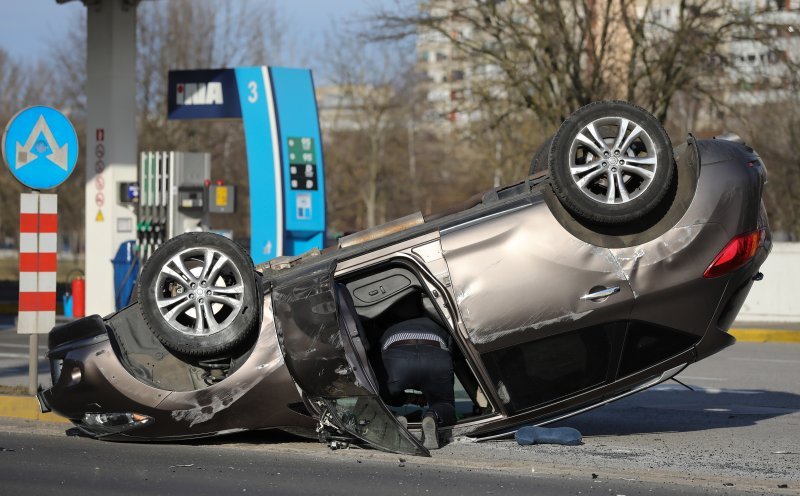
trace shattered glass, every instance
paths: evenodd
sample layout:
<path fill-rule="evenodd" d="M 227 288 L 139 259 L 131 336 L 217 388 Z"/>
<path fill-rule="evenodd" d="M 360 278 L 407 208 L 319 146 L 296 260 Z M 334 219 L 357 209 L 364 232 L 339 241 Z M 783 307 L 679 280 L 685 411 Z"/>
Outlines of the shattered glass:
<path fill-rule="evenodd" d="M 355 396 L 326 400 L 327 405 L 343 429 L 379 449 L 390 452 L 416 455 L 429 456 L 428 451 L 404 428 L 399 424 L 397 420 L 376 396 Z"/>

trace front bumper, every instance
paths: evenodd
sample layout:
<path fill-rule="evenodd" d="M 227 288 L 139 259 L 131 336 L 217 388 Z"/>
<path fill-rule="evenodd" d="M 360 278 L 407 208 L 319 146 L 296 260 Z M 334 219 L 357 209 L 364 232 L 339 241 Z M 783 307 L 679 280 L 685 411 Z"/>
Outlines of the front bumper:
<path fill-rule="evenodd" d="M 232 374 L 224 380 L 204 388 L 185 391 L 174 391 L 158 388 L 139 380 L 119 357 L 125 352 L 111 327 L 115 322 L 113 316 L 106 322 L 97 315 L 56 328 L 51 332 L 49 357 L 53 386 L 37 394 L 42 410 L 51 410 L 70 420 L 86 434 L 111 440 L 172 440 L 205 437 L 238 431 L 280 427 L 314 428 L 316 421 L 291 407 L 302 401 L 285 365 L 276 342 L 274 328 L 264 329 L 247 360 Z"/>

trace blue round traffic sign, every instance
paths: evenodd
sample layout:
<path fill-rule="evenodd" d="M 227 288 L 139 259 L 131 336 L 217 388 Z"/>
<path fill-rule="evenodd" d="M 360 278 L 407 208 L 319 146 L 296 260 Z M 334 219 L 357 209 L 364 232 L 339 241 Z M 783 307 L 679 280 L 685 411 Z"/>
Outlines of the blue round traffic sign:
<path fill-rule="evenodd" d="M 78 154 L 78 138 L 73 126 L 63 114 L 52 108 L 44 106 L 33 106 L 20 111 L 9 121 L 2 138 L 2 156 L 12 174 L 20 183 L 34 190 L 45 190 L 54 188 L 63 183 L 74 171 Z"/>

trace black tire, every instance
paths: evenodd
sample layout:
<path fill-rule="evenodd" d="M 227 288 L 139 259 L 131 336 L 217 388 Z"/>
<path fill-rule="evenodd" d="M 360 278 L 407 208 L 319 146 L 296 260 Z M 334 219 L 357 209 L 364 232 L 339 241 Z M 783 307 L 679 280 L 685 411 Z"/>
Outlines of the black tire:
<path fill-rule="evenodd" d="M 221 235 L 199 232 L 180 235 L 168 241 L 148 259 L 141 273 L 139 287 L 139 305 L 143 318 L 155 336 L 171 351 L 197 358 L 223 357 L 245 341 L 257 329 L 261 313 L 261 297 L 251 257 L 237 244 Z"/>
<path fill-rule="evenodd" d="M 548 163 L 549 153 L 554 137 L 552 136 L 544 141 L 537 149 L 531 161 L 529 169 L 529 175 L 533 175 L 548 169 L 549 164 Z"/>
<path fill-rule="evenodd" d="M 581 220 L 606 225 L 615 225 L 643 218 L 661 206 L 674 180 L 675 163 L 670 139 L 660 122 L 646 110 L 625 101 L 604 101 L 589 104 L 576 111 L 563 122 L 553 140 L 548 161 L 550 169 L 550 184 L 561 204 L 572 214 Z"/>

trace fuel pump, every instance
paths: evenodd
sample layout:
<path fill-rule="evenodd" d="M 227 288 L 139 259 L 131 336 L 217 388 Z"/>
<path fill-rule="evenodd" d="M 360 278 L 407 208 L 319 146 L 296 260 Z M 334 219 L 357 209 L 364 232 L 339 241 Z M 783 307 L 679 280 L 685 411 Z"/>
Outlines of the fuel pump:
<path fill-rule="evenodd" d="M 186 232 L 208 230 L 207 190 L 206 186 L 210 181 L 210 155 L 206 153 L 164 152 L 141 152 L 140 163 L 140 183 L 139 222 L 137 226 L 137 248 L 142 265 L 152 253 L 168 239 Z"/>

